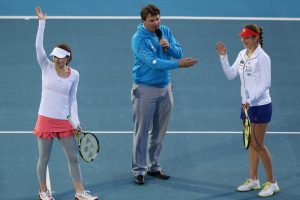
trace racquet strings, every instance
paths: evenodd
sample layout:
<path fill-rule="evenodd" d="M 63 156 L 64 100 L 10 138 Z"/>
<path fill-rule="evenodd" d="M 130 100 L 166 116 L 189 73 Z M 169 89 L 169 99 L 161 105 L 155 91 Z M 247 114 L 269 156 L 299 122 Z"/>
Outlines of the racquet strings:
<path fill-rule="evenodd" d="M 92 161 L 98 155 L 99 151 L 99 143 L 96 137 L 93 135 L 89 133 L 86 133 L 80 140 L 80 153 L 83 159 L 88 162 Z"/>

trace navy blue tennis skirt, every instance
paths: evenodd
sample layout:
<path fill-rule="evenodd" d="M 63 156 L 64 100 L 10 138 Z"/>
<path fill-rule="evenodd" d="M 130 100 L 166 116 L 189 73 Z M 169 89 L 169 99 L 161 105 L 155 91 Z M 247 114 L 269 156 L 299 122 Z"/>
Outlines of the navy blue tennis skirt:
<path fill-rule="evenodd" d="M 250 119 L 251 123 L 267 123 L 271 121 L 272 113 L 272 103 L 269 103 L 269 104 L 258 106 L 254 106 L 250 107 L 248 111 L 248 115 Z M 241 111 L 240 118 L 243 119 L 245 118 L 242 108 Z"/>

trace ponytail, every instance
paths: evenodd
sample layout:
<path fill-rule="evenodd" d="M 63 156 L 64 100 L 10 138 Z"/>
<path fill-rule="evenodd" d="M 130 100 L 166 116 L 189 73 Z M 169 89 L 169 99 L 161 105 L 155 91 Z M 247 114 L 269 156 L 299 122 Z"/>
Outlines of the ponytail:
<path fill-rule="evenodd" d="M 263 31 L 261 27 L 257 27 L 259 28 L 259 42 L 262 48 L 263 48 Z"/>

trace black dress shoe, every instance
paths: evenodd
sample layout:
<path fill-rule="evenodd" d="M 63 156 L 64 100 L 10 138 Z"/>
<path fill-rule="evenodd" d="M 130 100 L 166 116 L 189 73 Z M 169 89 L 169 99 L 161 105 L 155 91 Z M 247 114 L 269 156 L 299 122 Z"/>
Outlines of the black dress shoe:
<path fill-rule="evenodd" d="M 138 175 L 134 177 L 134 182 L 139 185 L 145 184 L 144 183 L 144 176 L 142 175 Z"/>
<path fill-rule="evenodd" d="M 170 178 L 170 176 L 163 173 L 163 171 L 159 171 L 153 172 L 148 171 L 147 174 L 147 175 L 159 178 L 160 179 L 166 180 Z"/>

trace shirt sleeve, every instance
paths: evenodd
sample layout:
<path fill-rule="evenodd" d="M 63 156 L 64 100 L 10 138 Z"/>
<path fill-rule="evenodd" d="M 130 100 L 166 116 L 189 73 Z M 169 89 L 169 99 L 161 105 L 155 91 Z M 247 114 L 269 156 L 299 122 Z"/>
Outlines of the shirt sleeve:
<path fill-rule="evenodd" d="M 250 96 L 247 101 L 251 106 L 251 103 L 263 95 L 271 86 L 271 61 L 269 57 L 267 56 L 266 56 L 259 59 L 260 75 L 261 83 L 259 87 L 257 87 L 257 89 L 255 93 L 255 95 Z"/>
<path fill-rule="evenodd" d="M 176 58 L 174 59 L 178 59 L 182 58 L 183 54 L 183 51 L 181 46 L 177 40 L 175 38 L 171 32 L 170 30 L 169 32 L 170 36 L 169 37 L 169 45 L 170 43 L 168 51 L 171 57 Z"/>
<path fill-rule="evenodd" d="M 48 59 L 45 51 L 43 45 L 44 32 L 46 21 L 44 20 L 39 20 L 39 24 L 37 33 L 35 45 L 36 47 L 36 54 L 38 62 L 42 70 L 48 66 L 48 63 L 52 62 Z"/>
<path fill-rule="evenodd" d="M 232 66 L 231 67 L 228 60 L 228 56 L 226 55 L 220 55 L 220 59 L 222 66 L 224 72 L 228 80 L 231 80 L 235 78 L 238 74 L 239 73 L 238 68 L 238 57 Z"/>
<path fill-rule="evenodd" d="M 154 69 L 159 70 L 170 70 L 174 69 L 179 68 L 179 61 L 173 60 L 167 60 L 158 58 L 151 49 L 151 44 L 146 44 L 148 43 L 144 40 L 142 40 L 139 45 L 138 48 L 138 50 L 137 57 L 144 62 L 149 66 Z"/>
<path fill-rule="evenodd" d="M 76 78 L 71 87 L 69 96 L 70 100 L 70 113 L 72 117 L 72 118 L 77 126 L 81 124 L 80 123 L 78 115 L 77 97 L 77 92 L 79 81 L 79 75 L 78 72 Z"/>

